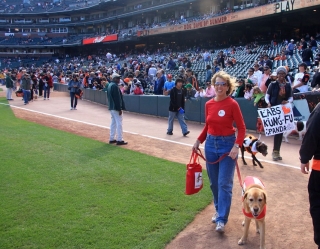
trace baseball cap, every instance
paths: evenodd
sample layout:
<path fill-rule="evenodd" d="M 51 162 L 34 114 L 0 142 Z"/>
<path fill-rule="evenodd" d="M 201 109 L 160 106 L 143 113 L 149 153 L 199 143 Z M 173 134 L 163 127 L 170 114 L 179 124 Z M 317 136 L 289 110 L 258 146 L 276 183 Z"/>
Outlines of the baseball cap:
<path fill-rule="evenodd" d="M 168 78 L 172 78 L 172 74 L 168 74 L 167 77 Z"/>
<path fill-rule="evenodd" d="M 277 74 L 278 73 L 274 72 L 270 75 L 273 76 L 277 76 Z"/>
<path fill-rule="evenodd" d="M 185 68 L 183 66 L 179 66 L 179 70 L 183 70 Z"/>

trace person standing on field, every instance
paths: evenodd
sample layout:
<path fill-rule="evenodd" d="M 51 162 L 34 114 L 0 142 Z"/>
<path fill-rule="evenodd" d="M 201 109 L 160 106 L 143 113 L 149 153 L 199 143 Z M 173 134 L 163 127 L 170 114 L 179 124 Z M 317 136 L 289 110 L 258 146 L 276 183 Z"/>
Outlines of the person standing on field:
<path fill-rule="evenodd" d="M 180 78 L 179 78 L 175 81 L 175 85 L 170 92 L 170 100 L 169 113 L 168 124 L 167 135 L 173 135 L 173 126 L 174 118 L 177 117 L 181 127 L 183 136 L 187 136 L 190 132 L 189 130 L 188 132 L 187 124 L 185 123 L 184 116 L 185 96 L 182 87 L 183 83 L 184 85 L 184 80 Z"/>
<path fill-rule="evenodd" d="M 122 124 L 123 116 L 123 110 L 125 110 L 125 105 L 124 103 L 122 94 L 118 86 L 120 82 L 120 75 L 116 73 L 113 73 L 111 77 L 112 81 L 108 84 L 107 91 L 108 104 L 111 115 L 110 135 L 109 144 L 125 145 L 128 143 L 124 141 L 123 140 L 123 136 L 122 138 L 123 132 Z M 115 139 L 115 136 L 117 132 L 117 139 Z"/>
<path fill-rule="evenodd" d="M 320 142 L 320 129 L 319 131 L 320 123 L 320 104 L 319 102 L 310 115 L 307 124 L 307 130 L 302 142 L 299 153 L 300 154 L 301 168 L 301 172 L 304 174 L 308 174 L 311 165 L 312 170 L 309 179 L 308 188 L 310 209 L 310 213 L 312 218 L 314 230 L 314 240 L 318 247 L 320 249 Z M 312 158 L 313 159 L 310 166 L 309 162 Z"/>
<path fill-rule="evenodd" d="M 13 79 L 11 77 L 11 72 L 8 72 L 6 75 L 6 79 L 5 79 L 7 91 L 6 96 L 7 100 L 13 100 L 12 97 L 12 93 L 14 85 Z"/>

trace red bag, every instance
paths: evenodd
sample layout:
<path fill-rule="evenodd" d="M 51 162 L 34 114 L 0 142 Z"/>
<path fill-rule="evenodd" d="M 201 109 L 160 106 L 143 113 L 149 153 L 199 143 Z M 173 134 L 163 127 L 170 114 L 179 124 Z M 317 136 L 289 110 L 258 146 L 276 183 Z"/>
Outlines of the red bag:
<path fill-rule="evenodd" d="M 77 89 L 75 95 L 76 98 L 81 99 L 83 94 L 83 91 L 81 89 Z"/>
<path fill-rule="evenodd" d="M 200 166 L 199 161 L 198 155 L 197 153 L 193 151 L 190 160 L 188 165 L 187 163 L 186 183 L 186 187 L 185 194 L 187 195 L 191 195 L 197 193 L 203 188 L 202 169 L 201 164 Z"/>
<path fill-rule="evenodd" d="M 24 96 L 23 91 L 24 90 L 20 89 L 15 92 L 15 93 L 17 97 L 23 97 Z"/>

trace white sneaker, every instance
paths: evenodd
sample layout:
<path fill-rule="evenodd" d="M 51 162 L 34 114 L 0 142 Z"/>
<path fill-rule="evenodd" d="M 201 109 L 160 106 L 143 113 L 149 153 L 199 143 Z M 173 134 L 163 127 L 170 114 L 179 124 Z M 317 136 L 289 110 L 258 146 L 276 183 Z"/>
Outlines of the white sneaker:
<path fill-rule="evenodd" d="M 74 110 L 77 110 L 77 108 L 74 108 Z"/>
<path fill-rule="evenodd" d="M 49 98 L 46 99 L 49 100 Z"/>
<path fill-rule="evenodd" d="M 73 109 L 71 106 L 70 110 L 74 110 Z"/>
<path fill-rule="evenodd" d="M 216 219 L 218 216 L 218 214 L 216 212 L 212 217 L 212 223 L 216 223 Z"/>
<path fill-rule="evenodd" d="M 46 100 L 46 98 L 43 99 Z"/>
<path fill-rule="evenodd" d="M 216 227 L 216 231 L 220 233 L 224 233 L 225 228 L 225 224 L 222 222 L 218 222 Z"/>

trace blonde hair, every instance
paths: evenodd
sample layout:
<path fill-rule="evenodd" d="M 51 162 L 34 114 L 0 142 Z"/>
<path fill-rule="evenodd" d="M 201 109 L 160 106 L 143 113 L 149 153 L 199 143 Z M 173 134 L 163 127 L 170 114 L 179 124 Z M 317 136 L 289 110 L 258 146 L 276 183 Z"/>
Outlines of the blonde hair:
<path fill-rule="evenodd" d="M 221 78 L 226 81 L 227 85 L 229 89 L 227 90 L 226 94 L 229 95 L 232 93 L 235 88 L 236 78 L 231 76 L 227 73 L 224 71 L 218 71 L 218 72 L 214 74 L 211 80 L 211 85 L 215 86 L 216 78 Z"/>
<path fill-rule="evenodd" d="M 261 90 L 258 86 L 254 86 L 253 89 L 253 93 L 258 92 L 256 93 L 260 94 L 263 92 Z"/>

